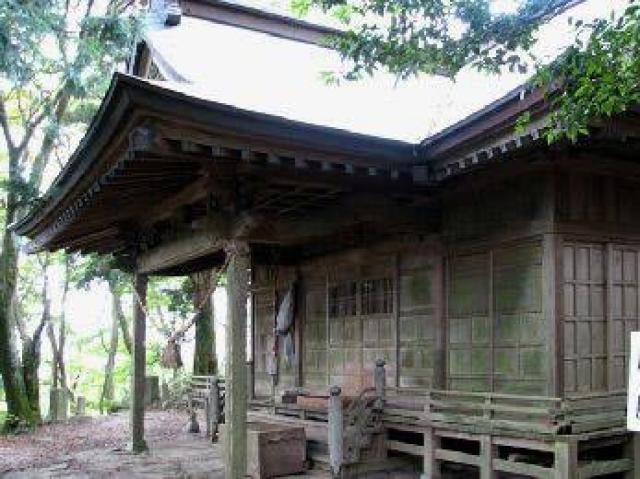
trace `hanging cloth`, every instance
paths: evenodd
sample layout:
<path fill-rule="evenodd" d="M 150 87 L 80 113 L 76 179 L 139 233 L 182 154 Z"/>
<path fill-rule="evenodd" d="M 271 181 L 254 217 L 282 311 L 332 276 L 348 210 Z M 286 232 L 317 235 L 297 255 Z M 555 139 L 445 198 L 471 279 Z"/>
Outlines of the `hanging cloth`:
<path fill-rule="evenodd" d="M 276 333 L 279 335 L 286 335 L 290 330 L 294 321 L 294 285 L 291 285 L 285 295 L 279 308 L 276 320 Z"/>
<path fill-rule="evenodd" d="M 292 327 L 294 323 L 295 315 L 295 285 L 292 284 L 287 291 L 280 305 L 276 319 L 276 335 L 285 337 L 283 343 L 285 359 L 287 365 L 291 365 L 295 357 L 295 352 L 292 331 Z"/>

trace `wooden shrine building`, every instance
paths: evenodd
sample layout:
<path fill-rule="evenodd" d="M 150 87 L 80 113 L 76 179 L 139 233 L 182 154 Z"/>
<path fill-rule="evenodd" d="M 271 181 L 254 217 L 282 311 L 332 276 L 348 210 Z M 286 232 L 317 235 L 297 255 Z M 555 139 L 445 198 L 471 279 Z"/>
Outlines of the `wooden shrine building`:
<path fill-rule="evenodd" d="M 305 426 L 310 458 L 322 462 L 328 441 L 334 473 L 414 458 L 430 479 L 466 469 L 481 478 L 512 477 L 559 478 L 640 477 L 640 446 L 625 429 L 625 395 L 629 333 L 640 326 L 640 121 L 636 110 L 594 126 L 592 134 L 576 143 L 547 144 L 540 134 L 547 105 L 540 94 L 521 88 L 418 145 L 363 135 L 229 106 L 177 89 L 173 84 L 117 73 L 90 129 L 38 208 L 15 226 L 17 233 L 31 238 L 30 251 L 62 249 L 115 256 L 121 267 L 135 273 L 136 293 L 144 301 L 147 276 L 184 274 L 228 264 L 227 399 L 227 478 L 243 476 L 247 416 Z M 136 302 L 132 428 L 133 448 L 143 448 L 144 309 Z M 326 397 L 345 396 L 340 447 L 331 446 Z M 140 48 L 135 73 L 143 77 L 162 68 L 153 63 L 153 49 Z M 524 111 L 534 118 L 525 132 L 516 135 L 513 124 Z M 289 324 L 278 324 L 286 296 L 294 305 Z M 386 381 L 374 382 L 376 365 Z M 247 319 L 246 296 L 251 297 L 251 315 Z"/>

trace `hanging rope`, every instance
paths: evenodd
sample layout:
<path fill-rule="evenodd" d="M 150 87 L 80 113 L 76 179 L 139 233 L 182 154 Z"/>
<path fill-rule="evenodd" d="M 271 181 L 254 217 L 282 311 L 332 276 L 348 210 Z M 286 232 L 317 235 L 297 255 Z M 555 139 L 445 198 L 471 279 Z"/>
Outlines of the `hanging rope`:
<path fill-rule="evenodd" d="M 179 339 L 196 323 L 202 312 L 207 302 L 217 287 L 221 275 L 225 273 L 228 267 L 230 259 L 228 254 L 223 265 L 216 273 L 214 278 L 211 282 L 206 294 L 202 296 L 194 311 L 189 321 L 180 328 L 172 333 L 169 337 L 161 355 L 161 366 L 168 368 L 178 368 L 182 366 L 181 354 L 180 353 Z M 134 287 L 133 291 L 135 299 L 147 318 L 151 317 L 148 309 Z"/>

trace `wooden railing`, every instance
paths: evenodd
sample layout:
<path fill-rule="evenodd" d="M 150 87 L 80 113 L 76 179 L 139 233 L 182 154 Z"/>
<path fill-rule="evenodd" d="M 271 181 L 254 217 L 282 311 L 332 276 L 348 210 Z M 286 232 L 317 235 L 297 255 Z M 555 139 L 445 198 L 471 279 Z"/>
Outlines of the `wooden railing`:
<path fill-rule="evenodd" d="M 578 433 L 625 426 L 626 422 L 626 412 L 627 390 L 619 390 L 609 392 L 597 393 L 565 398 L 563 401 L 563 408 L 565 415 L 565 421 L 569 426 L 572 433 Z"/>
<path fill-rule="evenodd" d="M 559 433 L 565 425 L 562 399 L 550 397 L 523 396 L 504 394 L 432 390 L 428 392 L 424 409 L 426 420 L 431 423 L 452 424 L 471 426 L 487 430 L 513 430 L 549 434 Z"/>
<path fill-rule="evenodd" d="M 418 424 L 477 429 L 487 432 L 514 431 L 541 434 L 574 434 L 621 427 L 625 424 L 626 406 L 626 391 L 614 391 L 561 398 L 541 396 L 534 396 L 442 390 L 407 390 L 388 388 L 388 400 L 384 410 L 384 417 L 387 422 L 402 422 Z M 413 405 L 398 405 L 398 401 L 405 396 L 414 397 Z"/>
<path fill-rule="evenodd" d="M 330 388 L 330 395 L 328 405 L 328 439 L 330 468 L 334 477 L 340 475 L 343 467 L 360 462 L 362 451 L 368 448 L 372 445 L 373 436 L 383 431 L 382 414 L 385 398 L 385 364 L 384 360 L 377 360 L 374 372 L 374 380 L 375 386 L 362 390 L 358 397 L 352 399 L 347 408 L 343 408 L 340 388 L 336 386 Z"/>

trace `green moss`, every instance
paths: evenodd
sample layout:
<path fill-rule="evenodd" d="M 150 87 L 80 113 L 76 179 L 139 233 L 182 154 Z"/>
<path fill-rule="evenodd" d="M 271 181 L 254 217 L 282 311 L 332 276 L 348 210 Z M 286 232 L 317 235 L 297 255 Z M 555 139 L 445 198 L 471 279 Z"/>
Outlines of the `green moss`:
<path fill-rule="evenodd" d="M 543 377 L 544 373 L 544 363 L 545 355 L 541 349 L 531 349 L 529 350 L 525 350 L 521 352 L 521 359 L 522 377 Z"/>

